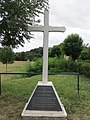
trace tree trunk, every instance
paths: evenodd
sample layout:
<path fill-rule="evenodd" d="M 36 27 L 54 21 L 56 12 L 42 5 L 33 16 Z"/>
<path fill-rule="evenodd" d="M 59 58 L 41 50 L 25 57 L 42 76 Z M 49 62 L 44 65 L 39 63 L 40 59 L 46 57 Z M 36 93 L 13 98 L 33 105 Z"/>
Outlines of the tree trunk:
<path fill-rule="evenodd" d="M 7 71 L 7 62 L 6 64 L 6 73 Z"/>

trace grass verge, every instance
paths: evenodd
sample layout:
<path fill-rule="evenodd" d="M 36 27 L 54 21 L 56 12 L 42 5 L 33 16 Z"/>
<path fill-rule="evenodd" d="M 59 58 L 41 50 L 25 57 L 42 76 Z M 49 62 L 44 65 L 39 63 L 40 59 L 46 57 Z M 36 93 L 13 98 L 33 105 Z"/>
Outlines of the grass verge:
<path fill-rule="evenodd" d="M 59 95 L 61 100 L 64 105 L 68 115 L 68 120 L 90 120 L 90 79 L 88 79 L 82 76 L 80 78 L 80 95 L 78 95 L 77 90 L 77 77 L 74 75 L 50 75 L 49 78 L 50 81 L 52 81 Z M 9 76 L 8 78 L 8 75 L 4 75 L 2 78 L 2 94 L 0 97 L 0 120 L 21 120 L 21 113 L 32 92 L 38 81 L 39 81 L 43 78 L 40 75 L 31 77 L 24 78 L 19 76 L 20 77 L 14 76 Z M 24 70 L 23 69 L 27 63 L 23 63 L 22 65 L 22 61 L 21 64 L 17 65 L 17 62 L 15 66 L 15 67 L 18 66 L 18 70 L 16 71 L 22 70 Z M 9 66 L 11 70 L 13 69 L 14 71 L 15 69 L 13 64 L 12 63 L 13 67 L 12 68 Z M 19 65 L 21 65 L 22 68 L 21 69 Z M 23 64 L 25 65 L 23 67 Z M 0 68 L 1 70 L 1 66 Z"/>

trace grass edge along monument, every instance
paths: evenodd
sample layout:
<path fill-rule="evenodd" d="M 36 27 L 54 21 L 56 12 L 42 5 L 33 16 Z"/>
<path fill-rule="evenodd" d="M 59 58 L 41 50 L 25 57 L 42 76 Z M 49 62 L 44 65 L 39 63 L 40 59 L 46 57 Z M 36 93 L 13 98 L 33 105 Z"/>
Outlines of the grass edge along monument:
<path fill-rule="evenodd" d="M 55 27 L 49 26 L 49 10 L 45 9 L 44 12 L 44 26 L 36 25 L 38 26 L 28 26 L 28 30 L 33 32 L 37 31 L 35 32 L 43 32 L 43 72 L 42 81 L 39 81 L 34 90 L 30 98 L 26 104 L 21 115 L 22 119 L 23 120 L 45 120 L 43 119 L 48 120 L 66 120 L 67 114 L 62 103 L 61 102 L 59 97 L 56 91 L 52 82 L 48 82 L 48 44 L 49 32 L 65 32 L 65 27 Z"/>

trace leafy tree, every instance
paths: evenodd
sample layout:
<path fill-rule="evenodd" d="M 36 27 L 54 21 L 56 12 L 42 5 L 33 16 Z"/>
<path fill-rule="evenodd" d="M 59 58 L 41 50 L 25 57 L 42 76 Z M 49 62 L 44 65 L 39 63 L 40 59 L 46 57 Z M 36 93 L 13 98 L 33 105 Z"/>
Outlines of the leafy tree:
<path fill-rule="evenodd" d="M 4 46 L 6 47 L 1 48 L 0 53 L 0 61 L 4 64 L 6 64 L 6 73 L 7 71 L 7 64 L 12 64 L 14 61 L 14 53 L 10 47 Z"/>
<path fill-rule="evenodd" d="M 25 52 L 21 52 L 20 55 L 20 60 L 22 61 L 26 61 L 26 56 Z"/>
<path fill-rule="evenodd" d="M 84 50 L 82 50 L 80 57 L 80 59 L 85 60 L 90 60 L 90 47 L 86 47 L 88 48 L 84 48 Z"/>
<path fill-rule="evenodd" d="M 19 61 L 23 61 L 30 60 L 30 61 L 34 60 L 38 58 L 41 58 L 43 54 L 43 48 L 41 47 L 37 48 L 36 48 L 29 51 L 23 52 L 16 52 L 15 55 L 15 60 Z"/>
<path fill-rule="evenodd" d="M 32 61 L 36 58 L 35 57 L 32 53 L 28 52 L 27 51 L 26 58 L 27 60 Z"/>
<path fill-rule="evenodd" d="M 43 48 L 41 47 L 37 48 L 36 48 L 26 52 L 26 59 L 31 61 L 37 59 L 37 58 L 41 58 L 43 55 Z"/>
<path fill-rule="evenodd" d="M 31 53 L 36 57 L 42 57 L 43 53 L 43 49 L 44 48 L 41 47 L 37 48 L 30 50 L 30 54 Z"/>
<path fill-rule="evenodd" d="M 2 45 L 11 46 L 12 46 L 12 48 L 18 47 L 18 45 L 24 46 L 22 45 L 26 42 L 24 42 L 25 39 L 29 41 L 32 36 L 30 32 L 26 30 L 28 25 L 32 25 L 33 21 L 33 18 L 34 20 L 35 16 L 39 16 L 37 15 L 42 12 L 43 8 L 48 7 L 48 0 L 0 0 L 0 42 Z"/>
<path fill-rule="evenodd" d="M 19 53 L 17 52 L 13 54 L 16 56 L 14 57 L 15 61 L 20 61 L 20 51 Z"/>
<path fill-rule="evenodd" d="M 15 60 L 18 61 L 26 61 L 27 60 L 26 57 L 26 52 L 18 52 L 14 53 L 15 55 Z"/>
<path fill-rule="evenodd" d="M 52 46 L 54 47 L 50 49 L 49 52 L 49 57 L 60 57 L 61 55 L 61 50 L 59 46 L 59 45 L 55 46 Z"/>
<path fill-rule="evenodd" d="M 83 47 L 82 43 L 83 45 L 83 41 L 81 37 L 77 34 L 73 34 L 69 35 L 64 41 L 63 44 L 63 48 L 64 54 L 71 57 L 72 59 L 73 60 L 79 59 L 78 58 L 82 50 L 82 45 Z"/>

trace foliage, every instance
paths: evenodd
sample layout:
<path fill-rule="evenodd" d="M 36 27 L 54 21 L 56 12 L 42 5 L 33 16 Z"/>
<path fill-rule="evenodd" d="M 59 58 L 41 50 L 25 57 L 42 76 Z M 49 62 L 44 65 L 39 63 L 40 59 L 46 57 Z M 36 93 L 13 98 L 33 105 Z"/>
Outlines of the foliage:
<path fill-rule="evenodd" d="M 19 46 L 18 45 L 24 46 L 22 45 L 26 42 L 24 42 L 25 39 L 29 41 L 29 40 L 32 36 L 30 32 L 26 30 L 28 25 L 32 25 L 32 24 L 34 20 L 35 16 L 39 16 L 37 15 L 42 12 L 43 8 L 49 7 L 48 6 L 48 0 L 22 0 L 24 1 L 20 0 L 1 0 L 0 3 L 0 42 L 2 45 L 11 46 L 14 48 Z"/>
<path fill-rule="evenodd" d="M 27 68 L 27 72 L 28 72 L 41 73 L 42 71 L 42 59 L 39 59 L 35 61 L 30 63 L 30 64 Z"/>
<path fill-rule="evenodd" d="M 23 62 L 25 60 L 34 61 L 39 58 L 42 58 L 43 54 L 43 47 L 38 47 L 40 48 L 36 48 L 29 51 L 23 52 L 19 52 L 15 53 L 15 60 L 20 61 L 22 60 Z M 60 59 L 63 53 L 61 44 L 63 43 L 60 44 L 56 46 L 51 47 L 53 48 L 49 48 L 49 57 L 58 57 L 59 58 L 60 56 Z"/>
<path fill-rule="evenodd" d="M 90 47 L 87 47 L 83 49 L 81 53 L 80 58 L 82 60 L 90 60 Z"/>
<path fill-rule="evenodd" d="M 49 57 L 60 57 L 61 55 L 61 50 L 59 46 L 57 45 L 58 46 L 54 46 L 50 49 L 49 50 Z"/>
<path fill-rule="evenodd" d="M 82 46 L 83 42 L 82 38 L 77 34 L 72 34 L 68 36 L 64 41 L 63 46 L 63 50 L 65 54 L 66 55 L 71 57 L 73 61 L 74 60 L 78 59 L 78 58 L 82 50 Z"/>
<path fill-rule="evenodd" d="M 25 61 L 26 60 L 33 61 L 37 59 L 42 57 L 43 53 L 43 48 L 41 47 L 37 48 L 36 48 L 29 51 L 23 52 L 19 52 L 15 53 L 15 60 L 18 61 Z"/>
<path fill-rule="evenodd" d="M 36 48 L 26 52 L 26 59 L 31 61 L 39 58 L 42 58 L 43 54 L 43 48 L 41 47 L 37 48 Z"/>
<path fill-rule="evenodd" d="M 77 70 L 77 66 L 76 62 L 69 60 L 68 61 L 63 59 L 59 59 L 55 57 L 56 58 L 49 58 L 48 67 L 49 72 L 76 72 Z M 38 72 L 36 73 L 40 72 L 41 74 L 42 68 L 42 59 L 39 59 L 35 61 L 31 63 L 30 63 L 29 67 L 27 69 L 28 72 Z"/>
<path fill-rule="evenodd" d="M 71 60 L 59 59 L 55 57 L 56 58 L 49 58 L 48 67 L 48 71 L 51 73 L 55 72 L 53 73 L 64 72 L 78 72 L 83 75 L 89 78 L 90 78 L 90 63 L 86 62 L 76 62 Z M 30 63 L 30 64 L 27 68 L 27 72 L 40 73 L 42 72 L 42 59 L 38 59 L 35 61 Z"/>
<path fill-rule="evenodd" d="M 23 52 L 19 52 L 15 53 L 15 60 L 20 61 L 22 60 L 23 61 L 27 60 L 32 61 L 34 61 L 39 58 L 42 58 L 43 54 L 43 47 L 38 47 L 40 48 L 36 48 L 29 51 Z M 49 54 L 49 57 L 52 57 L 50 58 L 55 57 L 62 59 L 63 57 L 64 59 L 64 53 L 63 49 L 64 45 L 64 41 L 63 43 L 61 43 L 58 45 L 52 46 L 54 47 L 49 48 L 49 52 L 48 50 Z M 81 60 L 90 60 L 90 47 L 82 46 L 82 50 L 79 58 Z M 77 53 L 72 53 L 75 54 Z M 74 44 L 76 44 L 75 42 Z"/>
<path fill-rule="evenodd" d="M 49 58 L 49 71 L 52 72 L 76 72 L 77 70 L 77 66 L 76 62 L 69 60 L 62 59 L 54 58 Z"/>
<path fill-rule="evenodd" d="M 6 64 L 6 72 L 7 70 L 7 64 L 10 64 L 8 63 L 12 64 L 14 61 L 14 53 L 10 47 L 4 46 L 5 47 L 1 48 L 0 53 L 0 61 L 4 64 Z"/>
<path fill-rule="evenodd" d="M 90 63 L 86 62 L 76 62 L 71 60 L 59 59 L 55 57 L 56 58 L 49 58 L 48 66 L 48 70 L 50 73 L 55 72 L 53 73 L 57 72 L 55 73 L 62 72 L 78 72 L 83 75 L 89 78 L 90 78 Z M 30 64 L 27 69 L 28 72 L 41 73 L 42 71 L 42 59 L 38 59 L 35 61 L 30 63 Z"/>
<path fill-rule="evenodd" d="M 78 69 L 78 70 L 80 73 L 81 74 L 89 78 L 90 78 L 90 61 L 89 63 L 87 62 L 79 62 L 77 63 Z"/>
<path fill-rule="evenodd" d="M 27 60 L 26 57 L 26 52 L 18 52 L 13 54 L 15 54 L 15 60 L 18 61 L 26 61 Z"/>

